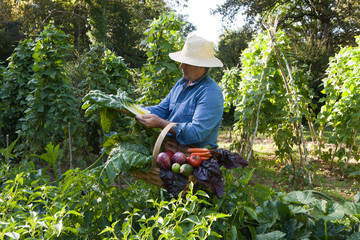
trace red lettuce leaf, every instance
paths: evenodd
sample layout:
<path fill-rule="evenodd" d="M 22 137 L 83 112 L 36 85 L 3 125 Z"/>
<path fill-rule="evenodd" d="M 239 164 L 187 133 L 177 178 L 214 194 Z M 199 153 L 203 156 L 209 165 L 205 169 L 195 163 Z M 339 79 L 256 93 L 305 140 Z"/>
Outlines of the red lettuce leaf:
<path fill-rule="evenodd" d="M 220 166 L 224 166 L 225 168 L 230 169 L 241 167 L 245 167 L 249 164 L 240 154 L 236 153 L 232 153 L 228 150 L 227 149 L 219 148 L 220 149 L 215 149 L 210 151 L 214 158 L 219 162 Z"/>
<path fill-rule="evenodd" d="M 194 172 L 193 170 L 193 175 L 197 178 L 198 182 L 204 185 L 214 193 L 216 197 L 220 198 L 223 195 L 224 191 L 224 186 L 222 172 L 219 163 L 214 159 L 208 159 L 210 160 L 203 161 L 199 167 L 195 168 Z"/>
<path fill-rule="evenodd" d="M 160 178 L 162 179 L 163 183 L 164 186 L 167 191 L 172 194 L 173 197 L 178 197 L 178 195 L 181 191 L 185 190 L 184 189 L 187 185 L 189 180 L 188 176 L 184 176 L 173 172 L 170 170 L 166 170 L 160 169 Z"/>

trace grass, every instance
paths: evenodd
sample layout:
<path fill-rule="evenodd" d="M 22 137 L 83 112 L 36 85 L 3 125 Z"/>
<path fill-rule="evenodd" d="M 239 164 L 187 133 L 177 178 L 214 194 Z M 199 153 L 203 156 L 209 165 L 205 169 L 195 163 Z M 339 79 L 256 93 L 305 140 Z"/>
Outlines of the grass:
<path fill-rule="evenodd" d="M 359 176 L 352 176 L 346 175 L 342 169 L 343 162 L 335 162 L 332 168 L 329 167 L 329 163 L 321 160 L 317 161 L 317 157 L 310 157 L 312 148 L 309 148 L 309 161 L 311 168 L 310 172 L 312 181 L 312 185 L 309 185 L 308 181 L 307 172 L 302 170 L 303 169 L 298 162 L 296 171 L 289 167 L 289 162 L 283 162 L 278 159 L 275 154 L 275 149 L 271 139 L 260 138 L 255 140 L 253 148 L 253 154 L 254 158 L 251 158 L 249 162 L 249 168 L 254 168 L 255 170 L 252 178 L 250 184 L 254 185 L 258 184 L 270 186 L 276 191 L 284 192 L 288 192 L 300 190 L 313 190 L 321 192 L 338 201 L 354 201 L 357 193 L 360 192 L 359 180 L 360 180 Z M 219 147 L 229 149 L 232 142 L 229 132 L 222 130 L 219 134 Z M 356 162 L 351 167 L 356 168 L 360 168 Z M 248 156 L 242 156 L 246 159 Z"/>

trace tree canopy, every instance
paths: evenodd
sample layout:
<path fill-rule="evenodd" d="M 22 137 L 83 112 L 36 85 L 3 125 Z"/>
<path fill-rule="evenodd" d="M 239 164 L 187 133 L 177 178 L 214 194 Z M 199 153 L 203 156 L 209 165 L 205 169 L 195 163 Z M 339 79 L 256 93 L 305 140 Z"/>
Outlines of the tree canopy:
<path fill-rule="evenodd" d="M 281 29 L 291 38 L 293 53 L 295 57 L 300 65 L 305 64 L 307 65 L 313 79 L 309 84 L 314 89 L 318 96 L 314 99 L 318 100 L 321 95 L 321 79 L 325 76 L 325 72 L 330 57 L 340 50 L 341 46 L 356 46 L 355 36 L 360 35 L 360 3 L 356 0 L 328 0 L 324 1 L 320 0 L 266 0 L 262 1 L 248 0 L 226 0 L 223 4 L 218 6 L 212 13 L 220 13 L 223 17 L 223 21 L 232 21 L 242 10 L 246 15 L 246 22 L 255 29 L 261 28 L 262 23 L 270 21 L 273 22 L 277 19 L 278 28 Z"/>
<path fill-rule="evenodd" d="M 35 36 L 43 30 L 46 25 L 52 20 L 55 26 L 60 28 L 69 35 L 69 43 L 74 46 L 77 51 L 81 53 L 88 48 L 91 41 L 102 42 L 109 48 L 113 50 L 119 55 L 125 58 L 126 62 L 135 67 L 139 67 L 146 62 L 145 50 L 140 47 L 141 40 L 148 25 L 152 20 L 159 17 L 162 13 L 171 11 L 164 0 L 150 0 L 144 1 L 122 0 L 113 0 L 109 1 L 101 0 L 75 0 L 71 1 L 63 0 L 36 0 L 28 1 L 2 0 L 0 7 L 0 36 L 4 36 L 0 39 L 0 61 L 5 61 L 10 55 L 20 40 Z M 186 24 L 187 32 L 195 28 L 190 24 Z"/>

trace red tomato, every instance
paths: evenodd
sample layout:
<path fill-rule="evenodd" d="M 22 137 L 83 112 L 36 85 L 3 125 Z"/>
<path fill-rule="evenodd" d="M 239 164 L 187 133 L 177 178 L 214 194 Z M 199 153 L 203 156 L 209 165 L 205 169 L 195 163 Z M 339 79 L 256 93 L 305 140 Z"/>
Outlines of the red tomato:
<path fill-rule="evenodd" d="M 191 154 L 188 160 L 190 165 L 194 167 L 196 167 L 200 165 L 202 161 L 201 157 L 197 154 Z"/>
<path fill-rule="evenodd" d="M 170 157 L 171 159 L 174 154 L 174 152 L 170 150 L 168 150 L 164 152 L 167 153 Z"/>

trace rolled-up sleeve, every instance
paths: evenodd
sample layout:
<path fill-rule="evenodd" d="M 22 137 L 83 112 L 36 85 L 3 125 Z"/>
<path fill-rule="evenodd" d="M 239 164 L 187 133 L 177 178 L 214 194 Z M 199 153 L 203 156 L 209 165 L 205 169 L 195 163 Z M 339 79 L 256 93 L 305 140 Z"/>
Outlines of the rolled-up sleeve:
<path fill-rule="evenodd" d="M 204 143 L 201 145 L 205 145 L 208 143 L 213 143 L 217 141 L 218 131 L 219 127 L 220 128 L 223 111 L 223 106 L 224 102 L 223 97 L 221 90 L 217 89 L 209 89 L 202 94 L 199 98 L 194 113 L 193 118 L 191 122 L 187 122 L 179 123 L 174 127 L 176 134 L 176 138 L 180 144 L 184 145 L 198 143 Z M 214 131 L 215 128 L 217 131 Z"/>

